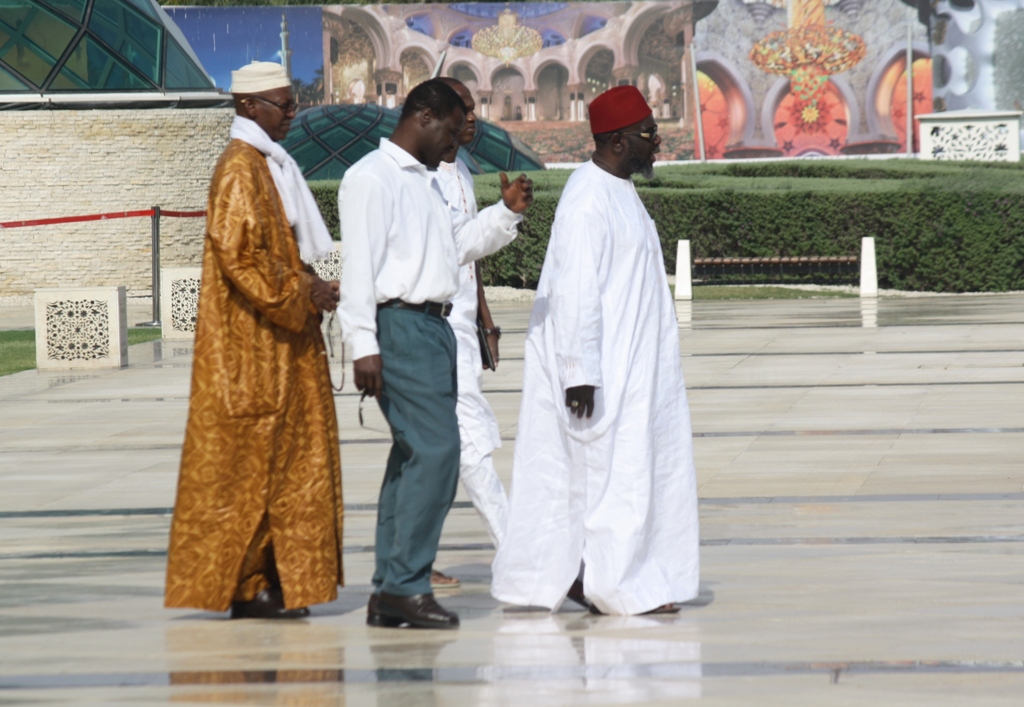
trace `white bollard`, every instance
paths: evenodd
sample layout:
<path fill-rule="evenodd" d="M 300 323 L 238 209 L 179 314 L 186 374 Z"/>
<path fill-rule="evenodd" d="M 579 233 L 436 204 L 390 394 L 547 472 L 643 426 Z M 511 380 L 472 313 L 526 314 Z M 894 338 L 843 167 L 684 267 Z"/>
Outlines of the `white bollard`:
<path fill-rule="evenodd" d="M 128 365 L 126 291 L 125 286 L 111 287 L 37 289 L 34 296 L 35 314 L 36 363 L 39 370 L 61 369 L 120 368 Z"/>
<path fill-rule="evenodd" d="M 675 284 L 675 300 L 692 300 L 692 276 L 691 265 L 690 240 L 679 240 L 677 247 L 676 273 Z"/>
<path fill-rule="evenodd" d="M 878 297 L 878 282 L 875 252 L 875 241 L 873 237 L 864 237 L 862 240 L 862 248 L 860 260 L 860 297 Z"/>
<path fill-rule="evenodd" d="M 162 268 L 160 279 L 160 319 L 163 339 L 176 340 L 194 340 L 202 269 L 194 266 L 194 268 Z"/>

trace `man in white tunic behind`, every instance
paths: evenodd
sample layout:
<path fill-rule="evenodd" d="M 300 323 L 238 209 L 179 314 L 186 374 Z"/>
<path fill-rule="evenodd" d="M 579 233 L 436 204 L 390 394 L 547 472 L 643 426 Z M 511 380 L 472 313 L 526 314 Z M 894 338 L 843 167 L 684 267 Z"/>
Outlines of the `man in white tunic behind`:
<path fill-rule="evenodd" d="M 481 389 L 483 366 L 477 328 L 479 323 L 496 364 L 500 327 L 495 327 L 480 284 L 478 264 L 473 262 L 461 266 L 459 272 L 459 289 L 452 299 L 452 311 L 448 319 L 457 340 L 457 362 L 458 394 L 457 413 L 461 442 L 459 475 L 468 496 L 483 521 L 488 534 L 497 548 L 504 532 L 508 505 L 507 496 L 493 464 L 492 452 L 501 445 L 498 422 Z M 443 156 L 436 173 L 437 180 L 451 208 L 466 214 L 470 218 L 476 218 L 478 211 L 474 190 L 474 180 L 467 165 L 458 155 L 459 146 L 469 144 L 476 135 L 475 101 L 468 87 L 456 79 L 441 76 L 441 80 L 453 88 L 466 105 L 466 122 L 457 144 Z M 453 580 L 441 574 L 437 586 L 451 586 Z"/>
<path fill-rule="evenodd" d="M 652 111 L 635 86 L 613 87 L 590 103 L 590 120 L 596 148 L 591 161 L 578 168 L 568 180 L 557 209 L 526 340 L 523 397 L 515 449 L 508 526 L 493 565 L 492 596 L 506 603 L 557 609 L 568 594 L 598 613 L 625 614 L 678 611 L 676 603 L 693 599 L 698 593 L 699 567 L 698 514 L 689 412 L 680 362 L 678 326 L 657 231 L 629 177 L 637 173 L 651 179 L 660 141 Z"/>

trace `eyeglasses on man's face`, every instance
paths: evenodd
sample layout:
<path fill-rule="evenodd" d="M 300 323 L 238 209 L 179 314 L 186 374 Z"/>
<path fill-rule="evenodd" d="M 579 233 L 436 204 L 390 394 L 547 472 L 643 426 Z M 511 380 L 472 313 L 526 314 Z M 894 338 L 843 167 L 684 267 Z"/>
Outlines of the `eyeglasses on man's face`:
<path fill-rule="evenodd" d="M 630 136 L 637 136 L 649 142 L 654 143 L 658 136 L 657 126 L 646 131 L 636 132 L 626 132 L 620 134 Z"/>
<path fill-rule="evenodd" d="M 279 103 L 258 95 L 252 95 L 250 97 L 275 106 L 285 114 L 295 113 L 298 109 L 298 104 L 291 100 L 284 103 Z"/>

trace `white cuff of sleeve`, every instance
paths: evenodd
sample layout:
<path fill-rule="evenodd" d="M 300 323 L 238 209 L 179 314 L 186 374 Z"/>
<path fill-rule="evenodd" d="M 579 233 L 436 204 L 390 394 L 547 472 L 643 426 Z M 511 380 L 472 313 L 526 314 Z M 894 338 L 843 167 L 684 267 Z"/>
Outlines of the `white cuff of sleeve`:
<path fill-rule="evenodd" d="M 590 385 L 596 387 L 601 387 L 600 376 L 588 376 L 582 363 L 578 360 L 570 359 L 563 362 L 560 372 L 560 380 L 563 390 L 584 385 Z"/>
<path fill-rule="evenodd" d="M 379 345 L 375 333 L 367 331 L 363 331 L 356 334 L 351 337 L 349 342 L 352 349 L 351 360 L 355 361 L 368 356 L 376 355 L 380 353 Z"/>
<path fill-rule="evenodd" d="M 510 231 L 520 223 L 523 219 L 523 215 L 514 212 L 507 207 L 502 200 L 496 205 L 500 207 L 498 210 L 498 222 L 506 231 Z"/>

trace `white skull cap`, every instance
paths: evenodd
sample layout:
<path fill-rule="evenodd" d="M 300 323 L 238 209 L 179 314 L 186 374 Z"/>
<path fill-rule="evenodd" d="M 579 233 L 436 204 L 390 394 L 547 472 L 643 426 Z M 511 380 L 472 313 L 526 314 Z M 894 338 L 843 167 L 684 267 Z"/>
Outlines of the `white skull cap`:
<path fill-rule="evenodd" d="M 292 85 L 283 66 L 279 63 L 255 61 L 232 72 L 232 84 L 229 92 L 233 94 L 253 94 L 284 87 L 288 87 Z"/>

